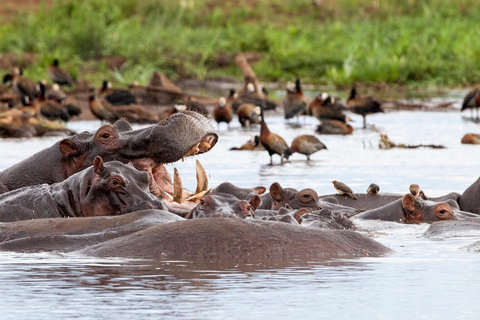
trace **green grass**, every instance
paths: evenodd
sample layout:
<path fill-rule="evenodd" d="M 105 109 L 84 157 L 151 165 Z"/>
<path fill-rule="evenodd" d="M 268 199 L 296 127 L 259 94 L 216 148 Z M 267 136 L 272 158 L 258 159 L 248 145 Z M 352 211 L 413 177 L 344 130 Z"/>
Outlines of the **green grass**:
<path fill-rule="evenodd" d="M 108 78 L 120 83 L 139 81 L 144 84 L 154 70 L 163 71 L 173 79 L 184 78 L 202 79 L 224 76 L 240 78 L 241 74 L 234 64 L 218 66 L 219 57 L 243 51 L 258 51 L 264 58 L 252 66 L 262 81 L 289 81 L 298 77 L 309 83 L 344 86 L 357 82 L 367 83 L 378 82 L 399 85 L 430 87 L 450 87 L 472 85 L 480 78 L 480 47 L 478 21 L 480 10 L 476 0 L 323 0 L 320 7 L 313 6 L 311 0 L 286 1 L 282 0 L 245 0 L 240 7 L 236 1 L 224 1 L 219 5 L 213 0 L 154 1 L 124 0 L 112 1 L 87 0 L 83 1 L 57 1 L 52 8 L 43 7 L 35 13 L 21 13 L 9 22 L 0 24 L 0 52 L 32 52 L 40 54 L 39 62 L 24 70 L 31 78 L 45 78 L 45 67 L 56 57 L 76 77 L 81 77 L 99 84 L 102 78 Z M 121 73 L 110 71 L 97 59 L 104 55 L 121 55 L 129 61 Z"/>

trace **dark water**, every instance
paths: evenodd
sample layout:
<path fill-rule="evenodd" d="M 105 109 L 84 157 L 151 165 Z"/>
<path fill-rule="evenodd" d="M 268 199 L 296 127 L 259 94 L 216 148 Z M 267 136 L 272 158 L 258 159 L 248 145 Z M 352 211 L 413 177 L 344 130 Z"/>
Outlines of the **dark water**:
<path fill-rule="evenodd" d="M 468 238 L 433 241 L 420 237 L 429 225 L 401 225 L 394 223 L 356 222 L 361 230 L 397 252 L 387 257 L 319 260 L 314 258 L 273 261 L 136 261 L 120 259 L 99 259 L 54 253 L 33 254 L 0 252 L 0 319 L 148 319 L 152 318 L 171 319 L 353 319 L 474 319 L 480 317 L 480 296 L 479 253 L 463 252 L 462 247 L 480 239 Z M 460 138 L 467 132 L 480 132 L 478 125 L 462 118 L 460 112 L 391 112 L 366 118 L 396 143 L 419 144 L 444 144 L 447 149 L 378 150 L 379 132 L 361 129 L 361 117 L 353 116 L 355 131 L 352 136 L 318 136 L 329 149 L 313 155 L 310 161 L 297 153 L 283 166 L 279 166 L 280 158 L 274 157 L 274 166 L 268 165 L 270 156 L 265 152 L 234 152 L 227 149 L 240 145 L 258 132 L 258 128 L 243 130 L 235 120 L 229 132 L 223 123 L 219 131 L 219 142 L 211 152 L 198 157 L 208 173 L 211 187 L 227 180 L 241 186 L 269 185 L 276 181 L 285 186 L 297 188 L 313 188 L 320 194 L 334 193 L 331 180 L 335 179 L 347 183 L 356 192 L 364 192 L 371 182 L 379 184 L 382 192 L 406 193 L 411 183 L 418 183 L 429 197 L 453 191 L 461 192 L 480 176 L 480 146 L 460 145 Z M 1 140 L 1 170 L 54 143 L 58 138 L 22 140 Z M 289 144 L 295 136 L 306 133 L 312 134 L 317 123 L 315 119 L 300 120 L 301 128 L 287 124 L 279 117 L 270 117 L 266 120 L 272 131 L 281 134 Z M 194 158 L 168 166 L 170 171 L 177 166 L 186 188 L 195 189 Z M 69 124 L 76 130 L 95 130 L 100 122 L 78 122 Z"/>

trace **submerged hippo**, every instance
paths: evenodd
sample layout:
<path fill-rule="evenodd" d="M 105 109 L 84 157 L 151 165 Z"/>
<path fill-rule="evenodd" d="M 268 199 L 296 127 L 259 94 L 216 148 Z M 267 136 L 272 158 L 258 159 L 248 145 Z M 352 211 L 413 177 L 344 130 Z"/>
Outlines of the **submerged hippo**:
<path fill-rule="evenodd" d="M 136 169 L 130 164 L 126 165 L 118 161 L 112 161 L 104 164 L 101 157 L 97 155 L 92 166 L 73 175 L 61 182 L 49 185 L 45 184 L 21 188 L 0 195 L 0 221 L 5 222 L 43 218 L 105 216 L 114 215 L 119 215 L 143 209 L 166 209 L 165 205 L 149 192 L 149 177 L 147 173 Z"/>
<path fill-rule="evenodd" d="M 283 188 L 277 181 L 270 186 L 269 193 L 261 196 L 261 201 L 260 209 L 277 210 L 280 208 L 288 206 L 288 207 L 293 209 L 297 209 L 305 207 L 310 208 L 318 208 L 318 194 L 312 189 L 304 189 L 300 191 L 292 188 Z"/>
<path fill-rule="evenodd" d="M 165 184 L 162 179 L 156 179 L 155 172 L 162 172 L 163 164 L 177 161 L 185 157 L 209 151 L 216 143 L 218 138 L 214 129 L 206 118 L 196 112 L 184 111 L 173 115 L 162 123 L 142 129 L 134 130 L 124 121 L 120 121 L 113 125 L 105 125 L 101 127 L 94 133 L 83 132 L 67 139 L 63 139 L 52 146 L 1 172 L 0 173 L 0 192 L 10 191 L 26 186 L 46 183 L 50 184 L 62 181 L 74 174 L 92 165 L 95 156 L 101 156 L 105 162 L 116 160 L 124 163 L 131 162 L 139 169 L 149 172 L 161 189 Z"/>
<path fill-rule="evenodd" d="M 460 211 L 457 203 L 450 199 L 444 202 L 437 202 L 429 200 L 423 200 L 422 198 L 413 196 L 410 192 L 400 199 L 381 207 L 363 212 L 355 216 L 355 218 L 364 219 L 377 219 L 387 221 L 398 221 L 408 223 L 413 223 L 430 222 L 442 220 L 454 220 L 472 218 L 477 216 L 471 213 Z"/>
<path fill-rule="evenodd" d="M 138 232 L 88 247 L 78 252 L 85 255 L 100 257 L 117 257 L 159 259 L 193 259 L 197 258 L 220 259 L 252 259 L 273 258 L 283 258 L 307 256 L 324 257 L 384 255 L 392 252 L 389 248 L 355 231 L 343 230 L 324 230 L 281 223 L 248 219 L 206 218 L 166 223 L 148 228 Z"/>
<path fill-rule="evenodd" d="M 234 216 L 239 218 L 254 217 L 254 212 L 259 206 L 261 201 L 259 196 L 255 194 L 249 201 L 241 199 L 239 199 L 233 195 L 225 193 L 218 193 L 214 194 L 210 192 L 202 197 L 199 202 L 186 216 L 187 219 L 202 218 L 219 216 L 226 217 L 232 217 Z"/>
<path fill-rule="evenodd" d="M 323 230 L 280 223 L 252 220 L 217 218 L 186 220 L 171 213 L 157 210 L 144 210 L 120 216 L 100 217 L 88 217 L 80 219 L 39 219 L 31 221 L 0 223 L 0 250 L 29 251 L 49 251 L 70 252 L 99 257 L 120 257 L 145 259 L 200 258 L 260 259 L 265 258 L 282 258 L 306 256 L 324 257 L 367 256 L 377 256 L 393 252 L 389 248 L 357 232 L 340 230 Z"/>

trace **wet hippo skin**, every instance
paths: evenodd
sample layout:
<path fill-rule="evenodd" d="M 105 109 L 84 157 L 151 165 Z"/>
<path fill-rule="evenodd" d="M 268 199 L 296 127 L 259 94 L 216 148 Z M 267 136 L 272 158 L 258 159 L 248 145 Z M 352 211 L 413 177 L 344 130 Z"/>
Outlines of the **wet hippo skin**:
<path fill-rule="evenodd" d="M 117 161 L 112 161 L 104 164 L 102 158 L 97 156 L 94 161 L 94 165 L 82 171 L 71 176 L 62 182 L 51 184 L 45 184 L 21 188 L 0 195 L 0 221 L 4 222 L 34 219 L 64 217 L 64 218 L 94 216 L 119 215 L 144 209 L 166 209 L 165 205 L 149 192 L 149 177 L 146 172 L 137 170 L 130 164 L 126 165 Z"/>
<path fill-rule="evenodd" d="M 41 151 L 13 166 L 0 172 L 0 191 L 14 190 L 26 186 L 41 184 L 45 183 L 50 184 L 62 181 L 73 174 L 82 170 L 92 165 L 94 158 L 98 155 L 102 157 L 105 162 L 116 160 L 126 163 L 131 161 L 137 166 L 136 161 L 144 162 L 149 160 L 157 164 L 169 163 L 177 161 L 187 156 L 206 152 L 214 146 L 218 138 L 214 129 L 206 118 L 196 112 L 184 111 L 171 116 L 163 123 L 133 131 L 127 122 L 121 120 L 114 125 L 105 125 L 101 127 L 94 133 L 84 132 L 58 142 L 49 148 Z"/>

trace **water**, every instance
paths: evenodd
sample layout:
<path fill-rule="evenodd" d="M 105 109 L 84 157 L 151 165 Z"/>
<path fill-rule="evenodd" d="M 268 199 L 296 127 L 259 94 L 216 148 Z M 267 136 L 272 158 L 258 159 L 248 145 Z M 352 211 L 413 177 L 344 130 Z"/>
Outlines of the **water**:
<path fill-rule="evenodd" d="M 397 252 L 389 256 L 323 260 L 314 258 L 252 262 L 218 261 L 156 261 L 90 258 L 69 254 L 0 252 L 0 319 L 112 319 L 148 319 L 152 318 L 171 319 L 293 319 L 466 319 L 479 318 L 480 279 L 478 253 L 464 252 L 461 248 L 479 239 L 465 238 L 434 241 L 420 237 L 429 225 L 402 225 L 394 223 L 356 222 L 363 231 Z M 353 115 L 355 131 L 352 136 L 318 136 L 327 146 L 329 150 L 314 154 L 308 162 L 304 156 L 296 154 L 284 166 L 279 166 L 280 159 L 274 155 L 274 165 L 270 167 L 268 152 L 228 151 L 230 147 L 239 146 L 258 132 L 258 128 L 243 130 L 235 120 L 229 132 L 223 123 L 219 131 L 219 141 L 213 151 L 198 157 L 208 173 L 211 187 L 227 180 L 243 187 L 267 186 L 276 181 L 287 187 L 315 189 L 319 194 L 334 193 L 331 180 L 335 179 L 346 183 L 356 192 L 364 192 L 371 182 L 379 184 L 382 192 L 406 193 L 411 183 L 418 183 L 428 196 L 437 196 L 453 191 L 461 192 L 480 176 L 480 147 L 459 144 L 464 133 L 480 131 L 478 125 L 463 119 L 459 112 L 391 112 L 366 118 L 396 143 L 417 144 L 443 144 L 447 149 L 408 149 L 378 150 L 379 132 L 361 129 L 361 118 Z M 54 143 L 58 138 L 22 140 L 1 140 L 0 170 L 5 168 Z M 301 129 L 288 125 L 279 117 L 268 117 L 267 122 L 272 132 L 280 133 L 289 144 L 297 134 L 312 134 L 317 123 L 315 119 L 300 120 Z M 171 173 L 176 166 L 181 173 L 185 187 L 195 189 L 194 159 L 167 166 Z M 77 131 L 97 129 L 99 122 L 76 122 L 69 125 Z"/>

